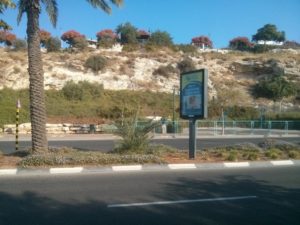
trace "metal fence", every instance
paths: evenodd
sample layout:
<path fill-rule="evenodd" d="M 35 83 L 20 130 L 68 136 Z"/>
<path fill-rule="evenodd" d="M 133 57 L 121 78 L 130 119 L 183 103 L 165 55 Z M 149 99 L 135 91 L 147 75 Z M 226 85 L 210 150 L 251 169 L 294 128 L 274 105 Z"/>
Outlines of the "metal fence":
<path fill-rule="evenodd" d="M 249 121 L 203 121 L 199 120 L 196 124 L 198 135 L 211 135 L 215 136 L 220 135 L 284 135 L 293 134 L 300 135 L 300 121 L 261 121 L 257 120 Z M 153 132 L 155 134 L 160 134 L 164 133 L 178 135 L 188 135 L 189 129 L 189 121 L 185 120 L 178 121 L 168 121 L 155 129 Z"/>

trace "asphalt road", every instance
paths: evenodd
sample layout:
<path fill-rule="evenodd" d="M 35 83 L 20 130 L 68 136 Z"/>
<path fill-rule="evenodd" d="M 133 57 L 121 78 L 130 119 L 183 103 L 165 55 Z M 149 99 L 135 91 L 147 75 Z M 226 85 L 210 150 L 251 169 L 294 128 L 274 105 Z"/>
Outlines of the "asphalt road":
<path fill-rule="evenodd" d="M 300 221 L 300 166 L 289 167 L 209 170 L 132 172 L 118 173 L 114 172 L 106 173 L 56 176 L 52 175 L 28 176 L 22 175 L 15 177 L 0 177 L 0 225 L 7 225 L 92 225 L 96 224 L 113 225 L 123 224 L 138 225 L 158 224 L 169 225 L 195 224 L 212 225 L 258 225 L 262 224 L 283 225 L 298 225 Z"/>
<path fill-rule="evenodd" d="M 66 146 L 76 148 L 82 150 L 89 150 L 107 152 L 112 150 L 117 142 L 117 140 L 105 140 L 101 139 L 97 140 L 78 140 L 50 140 L 48 145 L 57 147 Z M 247 137 L 245 138 L 211 138 L 203 139 L 201 138 L 197 140 L 197 149 L 202 149 L 212 147 L 232 145 L 243 143 L 252 143 L 256 144 L 260 143 L 264 141 L 264 137 L 256 138 L 251 138 Z M 162 139 L 153 139 L 151 143 L 158 144 L 163 144 L 168 145 L 174 147 L 178 149 L 188 149 L 188 138 L 167 138 Z M 15 151 L 15 144 L 13 140 L 9 141 L 0 141 L 0 150 L 5 153 L 9 153 Z M 275 139 L 300 144 L 300 137 L 282 137 L 280 138 Z M 19 149 L 28 149 L 31 145 L 31 141 L 19 141 Z"/>

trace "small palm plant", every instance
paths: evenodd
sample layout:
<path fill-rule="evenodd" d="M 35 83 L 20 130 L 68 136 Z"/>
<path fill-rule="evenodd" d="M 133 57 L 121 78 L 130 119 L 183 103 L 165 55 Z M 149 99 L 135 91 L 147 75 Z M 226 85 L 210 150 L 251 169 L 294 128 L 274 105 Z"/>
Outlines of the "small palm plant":
<path fill-rule="evenodd" d="M 149 147 L 149 142 L 151 137 L 149 134 L 160 124 L 157 122 L 155 122 L 151 120 L 146 121 L 142 123 L 138 123 L 138 113 L 135 113 L 135 115 L 127 119 L 120 121 L 116 123 L 117 128 L 115 132 L 116 135 L 121 137 L 122 139 L 118 144 L 114 150 L 115 152 L 120 153 L 137 153 L 139 154 L 148 152 L 150 148 Z"/>

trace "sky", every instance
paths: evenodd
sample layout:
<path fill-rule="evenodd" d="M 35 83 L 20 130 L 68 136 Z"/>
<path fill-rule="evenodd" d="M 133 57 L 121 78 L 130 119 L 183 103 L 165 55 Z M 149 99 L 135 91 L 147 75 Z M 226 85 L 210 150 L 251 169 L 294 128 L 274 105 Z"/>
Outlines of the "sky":
<path fill-rule="evenodd" d="M 285 31 L 287 40 L 291 40 L 300 42 L 300 0 L 190 0 L 125 0 L 123 5 L 120 9 L 112 5 L 112 14 L 109 15 L 91 6 L 85 0 L 57 0 L 59 10 L 57 27 L 53 28 L 48 17 L 43 8 L 40 20 L 40 27 L 48 31 L 54 36 L 60 37 L 64 32 L 73 29 L 83 34 L 88 38 L 96 39 L 96 33 L 104 29 L 114 29 L 122 23 L 129 22 L 137 28 L 152 32 L 157 30 L 169 32 L 175 44 L 189 44 L 192 38 L 203 35 L 209 36 L 216 48 L 227 47 L 230 40 L 236 37 L 241 36 L 247 37 L 251 40 L 252 36 L 256 33 L 258 29 L 269 23 L 276 25 L 279 31 Z M 25 14 L 19 26 L 16 22 L 17 14 L 17 9 L 13 10 L 7 10 L 0 17 L 10 24 L 13 28 L 12 32 L 20 38 L 26 38 L 26 23 L 27 19 Z"/>

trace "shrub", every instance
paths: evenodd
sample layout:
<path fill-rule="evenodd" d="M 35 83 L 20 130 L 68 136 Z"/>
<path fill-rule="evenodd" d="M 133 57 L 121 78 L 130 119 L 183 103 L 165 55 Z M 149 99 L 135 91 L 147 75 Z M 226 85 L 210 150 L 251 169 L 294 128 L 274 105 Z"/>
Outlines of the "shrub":
<path fill-rule="evenodd" d="M 85 65 L 85 67 L 91 69 L 95 72 L 101 71 L 104 70 L 107 64 L 107 62 L 106 58 L 103 57 L 99 55 L 93 55 L 95 56 L 91 56 L 86 60 Z"/>
<path fill-rule="evenodd" d="M 139 49 L 139 45 L 137 44 L 126 44 L 124 45 L 123 46 L 122 51 L 126 52 L 130 52 L 137 51 Z"/>
<path fill-rule="evenodd" d="M 270 78 L 266 78 L 261 80 L 255 85 L 253 89 L 253 93 L 255 97 L 263 97 L 271 99 L 275 102 L 276 101 L 281 100 L 285 97 L 296 95 L 296 89 L 297 89 L 293 82 L 291 82 L 285 79 L 285 77 L 280 75 L 277 75 Z"/>
<path fill-rule="evenodd" d="M 62 89 L 63 96 L 68 100 L 71 101 L 71 100 L 76 101 L 80 101 L 90 99 L 94 99 L 100 97 L 102 92 L 103 92 L 103 85 L 98 84 L 94 83 L 93 84 L 86 81 L 82 81 L 77 84 L 72 81 L 68 81 L 64 86 Z"/>
<path fill-rule="evenodd" d="M 178 72 L 178 70 L 171 65 L 170 64 L 166 66 L 161 66 L 155 70 L 153 71 L 153 75 L 158 75 L 168 78 L 170 75 Z"/>
<path fill-rule="evenodd" d="M 209 37 L 205 36 L 198 36 L 200 37 L 196 37 L 192 38 L 192 42 L 191 40 L 192 44 L 193 44 L 198 47 L 212 48 L 213 45 L 212 42 Z"/>
<path fill-rule="evenodd" d="M 269 51 L 277 47 L 269 45 L 266 45 L 256 44 L 252 49 L 253 52 L 256 53 L 264 53 Z"/>
<path fill-rule="evenodd" d="M 176 44 L 175 49 L 183 52 L 184 53 L 195 53 L 197 52 L 197 48 L 193 45 L 187 44 L 179 44 L 181 45 L 177 45 Z"/>
<path fill-rule="evenodd" d="M 60 51 L 61 47 L 61 42 L 59 38 L 56 38 L 50 37 L 45 44 L 45 48 L 47 49 L 47 52 L 55 52 Z"/>
<path fill-rule="evenodd" d="M 177 68 L 179 69 L 180 73 L 188 72 L 189 71 L 195 70 L 195 65 L 192 59 L 188 58 L 186 58 L 184 59 L 177 64 Z"/>
<path fill-rule="evenodd" d="M 147 153 L 149 150 L 149 138 L 148 134 L 157 126 L 158 126 L 158 123 L 151 121 L 147 121 L 143 124 L 137 124 L 137 113 L 133 117 L 123 121 L 119 121 L 116 125 L 117 127 L 117 131 L 116 129 L 115 134 L 121 137 L 122 139 L 114 150 L 115 152 L 120 153 Z"/>
<path fill-rule="evenodd" d="M 159 31 L 159 30 L 157 31 L 152 33 L 149 40 L 150 43 L 159 46 L 163 46 L 170 47 L 174 44 L 173 43 L 172 39 L 169 33 L 165 31 Z"/>
<path fill-rule="evenodd" d="M 226 108 L 226 110 L 224 110 L 228 113 L 228 117 L 232 118 L 233 119 L 254 119 L 258 118 L 259 114 L 258 110 L 254 108 L 250 107 L 238 106 L 234 105 L 236 106 Z"/>
<path fill-rule="evenodd" d="M 15 51 L 19 51 L 26 50 L 27 48 L 27 42 L 25 40 L 21 39 L 16 39 L 13 43 L 13 47 Z"/>

